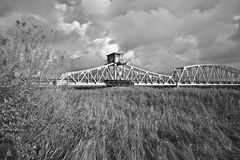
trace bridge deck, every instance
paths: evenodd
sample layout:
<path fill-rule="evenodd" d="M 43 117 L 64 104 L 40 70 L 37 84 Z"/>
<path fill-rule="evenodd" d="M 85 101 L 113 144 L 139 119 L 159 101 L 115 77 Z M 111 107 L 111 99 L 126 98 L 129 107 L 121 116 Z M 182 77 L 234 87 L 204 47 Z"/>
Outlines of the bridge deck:
<path fill-rule="evenodd" d="M 225 84 L 221 83 L 217 84 L 209 84 L 211 83 L 203 84 L 196 83 L 194 84 L 187 84 L 167 83 L 163 84 L 153 83 L 134 83 L 133 87 L 134 86 L 145 87 L 240 87 L 240 83 L 236 84 L 231 83 Z M 78 87 L 105 87 L 107 86 L 106 83 L 81 83 L 67 82 L 65 83 L 59 84 L 56 86 L 61 86 Z"/>
<path fill-rule="evenodd" d="M 54 84 L 58 86 L 81 87 L 94 87 L 117 86 L 133 86 L 166 87 L 172 87 L 176 86 L 181 87 L 218 87 L 223 86 L 236 87 L 240 86 L 240 70 L 232 67 L 218 65 L 212 64 L 201 64 L 182 67 L 175 68 L 174 72 L 170 75 L 166 75 L 152 72 L 130 65 L 126 63 L 121 63 L 120 56 L 122 54 L 113 53 L 108 56 L 108 64 L 94 68 L 85 70 L 64 73 Z"/>

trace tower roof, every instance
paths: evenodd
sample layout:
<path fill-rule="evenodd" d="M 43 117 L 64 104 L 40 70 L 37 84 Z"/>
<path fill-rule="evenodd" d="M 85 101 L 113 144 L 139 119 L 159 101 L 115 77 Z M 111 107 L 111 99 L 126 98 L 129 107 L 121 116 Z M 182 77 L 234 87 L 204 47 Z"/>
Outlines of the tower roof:
<path fill-rule="evenodd" d="M 123 55 L 124 53 L 117 52 L 113 52 L 113 53 L 108 54 L 105 56 L 114 55 L 114 54 L 117 55 Z"/>

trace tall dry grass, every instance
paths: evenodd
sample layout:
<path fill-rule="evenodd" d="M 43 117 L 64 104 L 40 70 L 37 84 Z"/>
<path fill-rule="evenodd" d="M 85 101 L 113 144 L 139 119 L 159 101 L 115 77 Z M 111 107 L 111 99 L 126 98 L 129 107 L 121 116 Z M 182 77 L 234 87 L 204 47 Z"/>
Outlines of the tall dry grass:
<path fill-rule="evenodd" d="M 153 160 L 157 159 L 170 160 L 221 160 L 240 159 L 240 91 L 231 89 L 162 89 L 140 88 L 106 88 L 108 89 L 88 90 L 68 90 L 54 89 L 38 91 L 35 96 L 36 98 L 34 106 L 29 112 L 29 126 L 28 130 L 19 136 L 22 143 L 29 143 L 28 156 L 22 157 L 29 160 L 31 156 L 36 159 L 107 160 Z"/>

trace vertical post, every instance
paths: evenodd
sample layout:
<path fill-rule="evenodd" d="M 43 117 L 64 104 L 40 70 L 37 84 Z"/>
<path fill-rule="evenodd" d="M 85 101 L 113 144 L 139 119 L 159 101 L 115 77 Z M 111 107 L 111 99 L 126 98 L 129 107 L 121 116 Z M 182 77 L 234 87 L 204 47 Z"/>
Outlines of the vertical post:
<path fill-rule="evenodd" d="M 140 70 L 138 70 L 138 78 L 137 82 L 139 85 L 140 81 Z"/>
<path fill-rule="evenodd" d="M 125 66 L 123 64 L 122 69 L 122 76 L 123 80 L 127 80 L 125 78 Z"/>
<path fill-rule="evenodd" d="M 69 83 L 69 76 L 67 76 L 67 86 Z"/>
<path fill-rule="evenodd" d="M 98 77 L 99 70 L 97 68 L 97 72 L 95 78 L 96 76 L 96 82 L 98 82 L 99 76 Z"/>
<path fill-rule="evenodd" d="M 87 83 L 88 85 L 90 76 L 88 75 L 90 75 L 88 71 L 87 73 Z"/>
<path fill-rule="evenodd" d="M 115 63 L 114 66 L 114 80 L 117 80 L 117 67 L 116 69 L 117 65 Z"/>
<path fill-rule="evenodd" d="M 40 71 L 39 80 L 39 84 L 41 84 L 42 79 L 41 75 L 42 76 L 41 72 Z"/>

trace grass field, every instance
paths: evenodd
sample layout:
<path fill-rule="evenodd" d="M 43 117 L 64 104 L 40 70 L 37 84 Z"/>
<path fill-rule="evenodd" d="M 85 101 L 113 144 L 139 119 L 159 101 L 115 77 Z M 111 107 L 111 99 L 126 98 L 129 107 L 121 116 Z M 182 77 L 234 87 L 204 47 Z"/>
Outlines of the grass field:
<path fill-rule="evenodd" d="M 155 160 L 159 159 L 168 160 L 240 160 L 240 90 L 228 89 L 186 89 L 178 88 L 164 89 L 142 88 L 104 88 L 106 89 L 84 90 L 64 90 L 58 89 L 42 90 L 35 93 L 36 98 L 33 105 L 28 111 L 27 126 L 24 132 L 19 133 L 17 137 L 21 139 L 21 143 L 28 146 L 27 155 L 24 159 L 57 159 L 90 160 Z"/>

